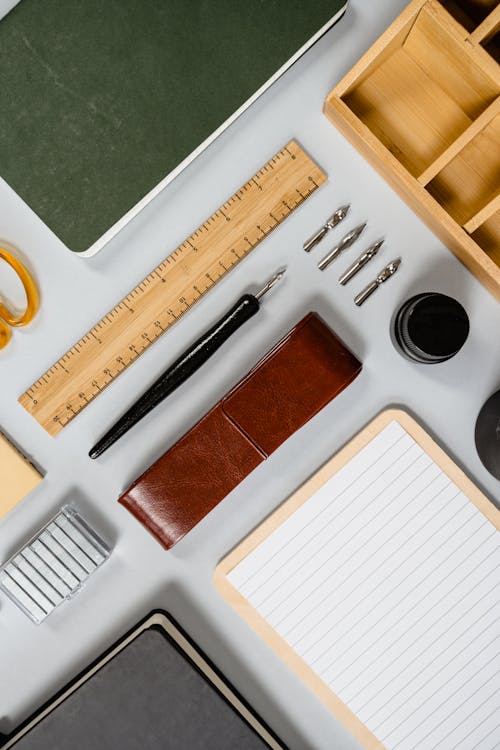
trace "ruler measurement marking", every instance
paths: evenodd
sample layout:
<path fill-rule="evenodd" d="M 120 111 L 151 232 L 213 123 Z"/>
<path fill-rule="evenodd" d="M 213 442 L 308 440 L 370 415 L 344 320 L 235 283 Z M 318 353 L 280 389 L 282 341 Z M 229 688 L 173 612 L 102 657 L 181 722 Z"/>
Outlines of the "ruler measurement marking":
<path fill-rule="evenodd" d="M 224 276 L 325 181 L 326 177 L 319 168 L 293 141 L 278 153 L 237 191 L 116 305 L 55 363 L 20 397 L 19 401 L 49 433 L 55 435 L 126 369 Z"/>

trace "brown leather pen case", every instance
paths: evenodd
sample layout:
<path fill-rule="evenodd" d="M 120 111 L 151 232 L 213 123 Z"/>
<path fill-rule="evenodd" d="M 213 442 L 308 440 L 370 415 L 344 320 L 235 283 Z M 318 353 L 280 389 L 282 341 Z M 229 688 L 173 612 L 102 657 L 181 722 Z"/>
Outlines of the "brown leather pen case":
<path fill-rule="evenodd" d="M 244 378 L 209 412 L 142 475 L 119 500 L 167 549 L 176 543 L 280 445 L 348 385 L 360 372 L 361 364 L 316 313 L 310 313 L 304 318 L 266 354 L 250 373 Z"/>

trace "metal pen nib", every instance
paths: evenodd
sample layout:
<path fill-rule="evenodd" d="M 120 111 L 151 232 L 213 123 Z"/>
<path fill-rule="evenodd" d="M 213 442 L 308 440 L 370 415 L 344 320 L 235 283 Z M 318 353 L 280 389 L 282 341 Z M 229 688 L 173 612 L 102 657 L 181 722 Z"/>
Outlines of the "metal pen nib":
<path fill-rule="evenodd" d="M 260 299 L 278 283 L 283 277 L 286 272 L 286 267 L 282 267 L 276 272 L 258 292 L 254 294 L 255 298 L 260 301 Z"/>
<path fill-rule="evenodd" d="M 93 460 L 101 455 L 173 392 L 183 384 L 209 360 L 214 353 L 252 317 L 258 313 L 261 307 L 260 299 L 284 277 L 286 267 L 278 270 L 256 294 L 244 293 L 229 310 L 196 340 L 185 349 L 175 361 L 166 368 L 163 372 L 121 416 L 90 450 L 89 455 Z"/>
<path fill-rule="evenodd" d="M 346 249 L 354 243 L 361 234 L 366 226 L 365 222 L 352 230 L 345 235 L 336 246 L 334 246 L 330 252 L 318 263 L 318 268 L 323 271 Z"/>
<path fill-rule="evenodd" d="M 383 283 L 389 279 L 398 269 L 401 263 L 401 258 L 397 258 L 386 266 L 377 276 L 373 282 L 372 282 L 355 297 L 354 301 L 357 306 L 361 306 L 378 288 Z"/>
<path fill-rule="evenodd" d="M 369 246 L 366 251 L 357 258 L 352 265 L 348 267 L 344 273 L 339 278 L 339 283 L 343 285 L 347 284 L 378 252 L 384 241 L 383 238 Z"/>
<path fill-rule="evenodd" d="M 350 204 L 346 204 L 346 205 L 339 207 L 326 221 L 322 227 L 303 244 L 303 248 L 306 252 L 310 252 L 316 244 L 317 244 L 323 239 L 330 229 L 332 229 L 345 218 L 350 208 Z"/>

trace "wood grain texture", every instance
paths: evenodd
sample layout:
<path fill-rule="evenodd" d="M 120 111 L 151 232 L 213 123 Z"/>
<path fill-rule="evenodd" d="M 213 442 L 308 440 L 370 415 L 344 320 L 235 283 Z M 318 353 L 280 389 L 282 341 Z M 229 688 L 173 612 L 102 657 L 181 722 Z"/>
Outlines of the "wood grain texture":
<path fill-rule="evenodd" d="M 485 207 L 490 203 L 500 189 L 500 158 L 495 158 L 500 152 L 500 116 L 497 116 L 471 140 L 437 176 L 427 185 L 427 189 L 453 219 L 459 224 L 467 228 L 468 222 Z"/>
<path fill-rule="evenodd" d="M 472 233 L 481 226 L 496 213 L 500 212 L 500 192 L 483 207 L 464 225 L 464 229 L 469 233 Z"/>
<path fill-rule="evenodd" d="M 329 98 L 325 105 L 325 112 L 329 118 L 357 149 L 374 167 L 446 245 L 498 300 L 500 297 L 500 270 L 498 257 L 489 240 L 480 246 L 477 241 L 478 233 L 472 238 L 418 182 L 355 114 L 350 109 L 341 99 Z"/>
<path fill-rule="evenodd" d="M 488 126 L 490 122 L 500 114 L 500 97 L 497 97 L 471 124 L 462 134 L 451 143 L 423 173 L 419 175 L 418 179 L 419 183 L 425 186 L 443 169 L 451 162 L 454 157 L 458 155 L 460 151 L 482 131 Z"/>
<path fill-rule="evenodd" d="M 404 429 L 496 528 L 500 530 L 500 512 L 419 424 L 407 413 L 398 409 L 388 409 L 381 413 L 332 458 L 218 564 L 214 576 L 215 585 L 221 595 L 247 623 L 347 728 L 366 750 L 384 750 L 384 746 L 360 720 L 249 603 L 229 581 L 227 576 L 238 564 L 278 527 L 293 514 L 318 490 L 379 434 L 392 421 L 398 422 Z"/>
<path fill-rule="evenodd" d="M 417 176 L 471 125 L 471 120 L 456 102 L 434 79 L 430 78 L 405 48 L 400 47 L 349 95 L 343 98 L 347 104 L 412 175 Z"/>
<path fill-rule="evenodd" d="M 448 93 L 467 116 L 474 120 L 498 94 L 499 86 L 497 65 L 480 45 L 469 44 L 465 40 L 465 30 L 442 6 L 437 0 L 428 0 L 416 18 L 410 33 L 406 37 L 403 47 L 413 58 L 430 78 L 438 83 L 442 91 Z M 435 106 L 439 112 L 440 104 L 437 100 Z"/>
<path fill-rule="evenodd" d="M 486 221 L 474 232 L 473 237 L 485 250 L 496 264 L 500 267 L 500 209 L 490 218 Z"/>
<path fill-rule="evenodd" d="M 475 43 L 485 43 L 497 33 L 500 28 L 500 6 L 499 4 L 470 35 L 471 40 Z"/>
<path fill-rule="evenodd" d="M 325 102 L 325 114 L 483 284 L 500 300 L 499 236 L 496 219 L 500 172 L 500 137 L 498 129 L 500 100 L 500 67 L 480 44 L 475 43 L 474 36 L 436 0 L 414 0 L 330 93 Z M 488 15 L 482 25 L 495 26 L 497 9 Z"/>
<path fill-rule="evenodd" d="M 328 177 L 306 154 L 295 141 L 291 141 L 161 263 L 51 367 L 19 398 L 19 402 L 51 435 L 55 435 L 112 382 L 243 258 L 247 255 L 316 190 Z"/>

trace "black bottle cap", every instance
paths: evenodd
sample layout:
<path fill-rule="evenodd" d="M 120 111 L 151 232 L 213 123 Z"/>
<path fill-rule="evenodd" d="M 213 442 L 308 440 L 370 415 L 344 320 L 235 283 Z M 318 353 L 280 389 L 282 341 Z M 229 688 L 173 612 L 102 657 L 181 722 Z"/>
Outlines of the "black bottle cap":
<path fill-rule="evenodd" d="M 476 424 L 475 433 L 475 441 L 477 450 L 480 458 L 484 466 L 495 478 L 500 480 L 500 389 L 488 399 L 480 411 Z"/>
<path fill-rule="evenodd" d="M 438 293 L 423 293 L 413 297 L 403 304 L 396 316 L 394 326 L 394 332 L 396 340 L 405 355 L 416 362 L 428 364 L 443 362 L 454 356 L 464 344 L 469 334 L 469 321 L 466 311 L 459 302 L 445 295 Z"/>

